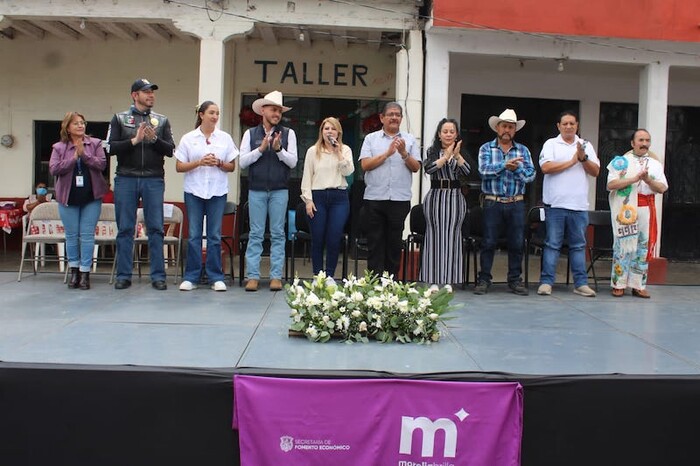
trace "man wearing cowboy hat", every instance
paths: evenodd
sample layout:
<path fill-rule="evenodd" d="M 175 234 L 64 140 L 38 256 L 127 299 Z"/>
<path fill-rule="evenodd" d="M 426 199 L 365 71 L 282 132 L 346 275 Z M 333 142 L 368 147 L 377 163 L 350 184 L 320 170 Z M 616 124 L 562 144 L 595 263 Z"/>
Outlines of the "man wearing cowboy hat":
<path fill-rule="evenodd" d="M 117 239 L 116 276 L 115 289 L 125 289 L 131 286 L 131 280 L 133 265 L 133 244 L 138 204 L 141 199 L 147 231 L 151 281 L 153 289 L 167 290 L 163 248 L 164 157 L 173 157 L 175 145 L 169 121 L 165 116 L 152 111 L 155 101 L 155 91 L 158 86 L 142 78 L 136 80 L 131 87 L 131 96 L 133 104 L 129 110 L 115 114 L 111 120 L 107 137 L 109 154 L 118 156 L 114 189 L 115 210 L 118 229 Z"/>
<path fill-rule="evenodd" d="M 287 214 L 288 196 L 288 183 L 291 169 L 298 163 L 296 133 L 291 129 L 280 125 L 282 114 L 292 109 L 283 105 L 283 94 L 278 91 L 274 91 L 256 100 L 252 105 L 254 112 L 262 116 L 262 123 L 246 131 L 241 142 L 240 169 L 248 168 L 249 195 L 248 193 L 250 233 L 245 259 L 247 266 L 247 278 L 246 291 L 257 291 L 260 278 L 260 262 L 266 223 L 269 216 L 271 242 L 270 255 L 270 291 L 278 291 L 282 289 L 282 270 L 285 258 L 285 219 Z"/>
<path fill-rule="evenodd" d="M 521 280 L 524 239 L 525 211 L 524 195 L 527 183 L 533 182 L 536 173 L 529 149 L 525 146 L 514 141 L 515 133 L 525 125 L 525 120 L 518 120 L 514 110 L 506 109 L 498 116 L 491 116 L 488 121 L 490 128 L 498 135 L 495 139 L 482 145 L 479 151 L 479 171 L 482 181 L 483 237 L 480 255 L 480 263 L 481 267 L 474 293 L 478 295 L 486 294 L 491 284 L 492 277 L 491 272 L 497 242 L 505 230 L 508 244 L 508 269 L 507 280 L 509 289 L 514 293 L 520 295 L 527 295 L 528 291 Z"/>
<path fill-rule="evenodd" d="M 542 259 L 542 270 L 537 295 L 551 295 L 559 255 L 565 236 L 568 243 L 570 265 L 574 280 L 574 293 L 587 297 L 595 297 L 597 293 L 588 286 L 585 252 L 589 204 L 588 200 L 589 182 L 588 176 L 597 177 L 601 166 L 593 147 L 578 136 L 578 116 L 572 111 L 565 111 L 560 114 L 557 125 L 560 135 L 545 141 L 539 159 L 540 168 L 544 174 L 543 187 L 543 202 L 545 206 L 546 236 Z"/>

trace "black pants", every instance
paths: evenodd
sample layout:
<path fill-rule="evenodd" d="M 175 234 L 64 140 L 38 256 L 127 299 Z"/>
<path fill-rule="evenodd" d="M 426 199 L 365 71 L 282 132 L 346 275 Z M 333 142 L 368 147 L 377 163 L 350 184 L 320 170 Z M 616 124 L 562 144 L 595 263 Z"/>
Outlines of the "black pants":
<path fill-rule="evenodd" d="M 366 221 L 365 230 L 367 231 L 368 253 L 368 270 L 380 275 L 385 271 L 394 275 L 394 279 L 398 279 L 398 275 L 403 239 L 404 222 L 410 210 L 410 201 L 384 201 L 364 200 Z"/>

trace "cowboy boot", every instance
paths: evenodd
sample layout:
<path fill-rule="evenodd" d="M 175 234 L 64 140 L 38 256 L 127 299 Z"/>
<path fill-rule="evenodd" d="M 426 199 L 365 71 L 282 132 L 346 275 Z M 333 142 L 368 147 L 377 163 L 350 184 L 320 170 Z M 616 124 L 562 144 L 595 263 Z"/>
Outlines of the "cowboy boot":
<path fill-rule="evenodd" d="M 90 273 L 88 272 L 81 272 L 80 275 L 80 281 L 79 285 L 80 289 L 85 290 L 91 289 L 90 288 Z"/>
<path fill-rule="evenodd" d="M 68 284 L 68 288 L 75 289 L 79 288 L 79 283 L 81 279 L 81 275 L 78 267 L 71 267 L 70 270 L 71 276 Z"/>

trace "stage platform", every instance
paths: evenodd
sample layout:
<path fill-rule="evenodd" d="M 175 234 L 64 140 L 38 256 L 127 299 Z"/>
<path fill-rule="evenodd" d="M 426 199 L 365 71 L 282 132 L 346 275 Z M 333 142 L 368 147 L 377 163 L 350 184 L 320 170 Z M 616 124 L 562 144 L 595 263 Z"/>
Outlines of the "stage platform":
<path fill-rule="evenodd" d="M 522 465 L 688 464 L 694 456 L 694 429 L 683 425 L 700 417 L 700 286 L 649 286 L 653 299 L 613 298 L 604 286 L 596 299 L 579 297 L 563 284 L 556 285 L 552 297 L 537 296 L 534 284 L 528 297 L 511 294 L 504 285 L 495 285 L 486 296 L 474 296 L 470 290 L 456 289 L 454 303 L 460 305 L 444 328 L 441 342 L 430 345 L 313 343 L 286 335 L 289 319 L 283 292 L 246 293 L 237 283 L 221 294 L 205 288 L 181 293 L 170 278 L 167 291 L 155 291 L 145 276 L 127 290 L 113 290 L 106 274 L 92 276 L 91 291 L 67 290 L 59 273 L 27 274 L 19 284 L 15 273 L 1 272 L 0 283 L 0 464 L 207 464 L 238 464 L 236 433 L 230 429 L 233 373 L 296 377 L 404 377 L 446 380 L 515 380 L 524 385 L 525 415 Z"/>

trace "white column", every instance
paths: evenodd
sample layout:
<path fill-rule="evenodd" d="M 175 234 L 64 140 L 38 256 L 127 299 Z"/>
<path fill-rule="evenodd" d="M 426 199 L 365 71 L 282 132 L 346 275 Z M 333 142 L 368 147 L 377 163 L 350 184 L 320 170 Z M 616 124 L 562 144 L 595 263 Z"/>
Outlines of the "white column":
<path fill-rule="evenodd" d="M 413 30 L 408 32 L 407 48 L 401 50 L 397 53 L 396 64 L 396 99 L 404 108 L 404 116 L 400 130 L 408 132 L 416 137 L 418 144 L 422 146 L 422 102 L 423 80 L 423 52 L 421 31 Z M 413 194 L 412 205 L 420 202 L 420 175 L 415 175 L 413 179 L 413 185 L 412 190 Z"/>
<path fill-rule="evenodd" d="M 652 138 L 652 149 L 663 164 L 665 161 L 665 152 L 667 129 L 667 118 L 669 75 L 669 65 L 665 63 L 655 63 L 647 64 L 640 72 L 638 126 L 648 130 Z M 655 255 L 658 258 L 661 247 L 661 227 L 663 211 L 662 196 L 656 196 L 657 227 L 658 237 Z"/>
<path fill-rule="evenodd" d="M 443 42 L 443 38 L 438 35 L 429 35 L 426 44 L 426 73 L 423 139 L 426 149 L 432 142 L 435 130 L 439 121 L 448 116 L 449 78 L 450 70 L 449 49 Z M 429 183 L 429 177 L 425 176 L 421 196 L 425 195 L 430 188 Z M 459 122 L 459 114 L 457 118 Z"/>
<path fill-rule="evenodd" d="M 224 43 L 221 39 L 215 38 L 201 38 L 200 43 L 199 78 L 198 101 L 200 103 L 207 100 L 210 100 L 216 103 L 220 108 L 223 104 L 224 92 Z"/>

